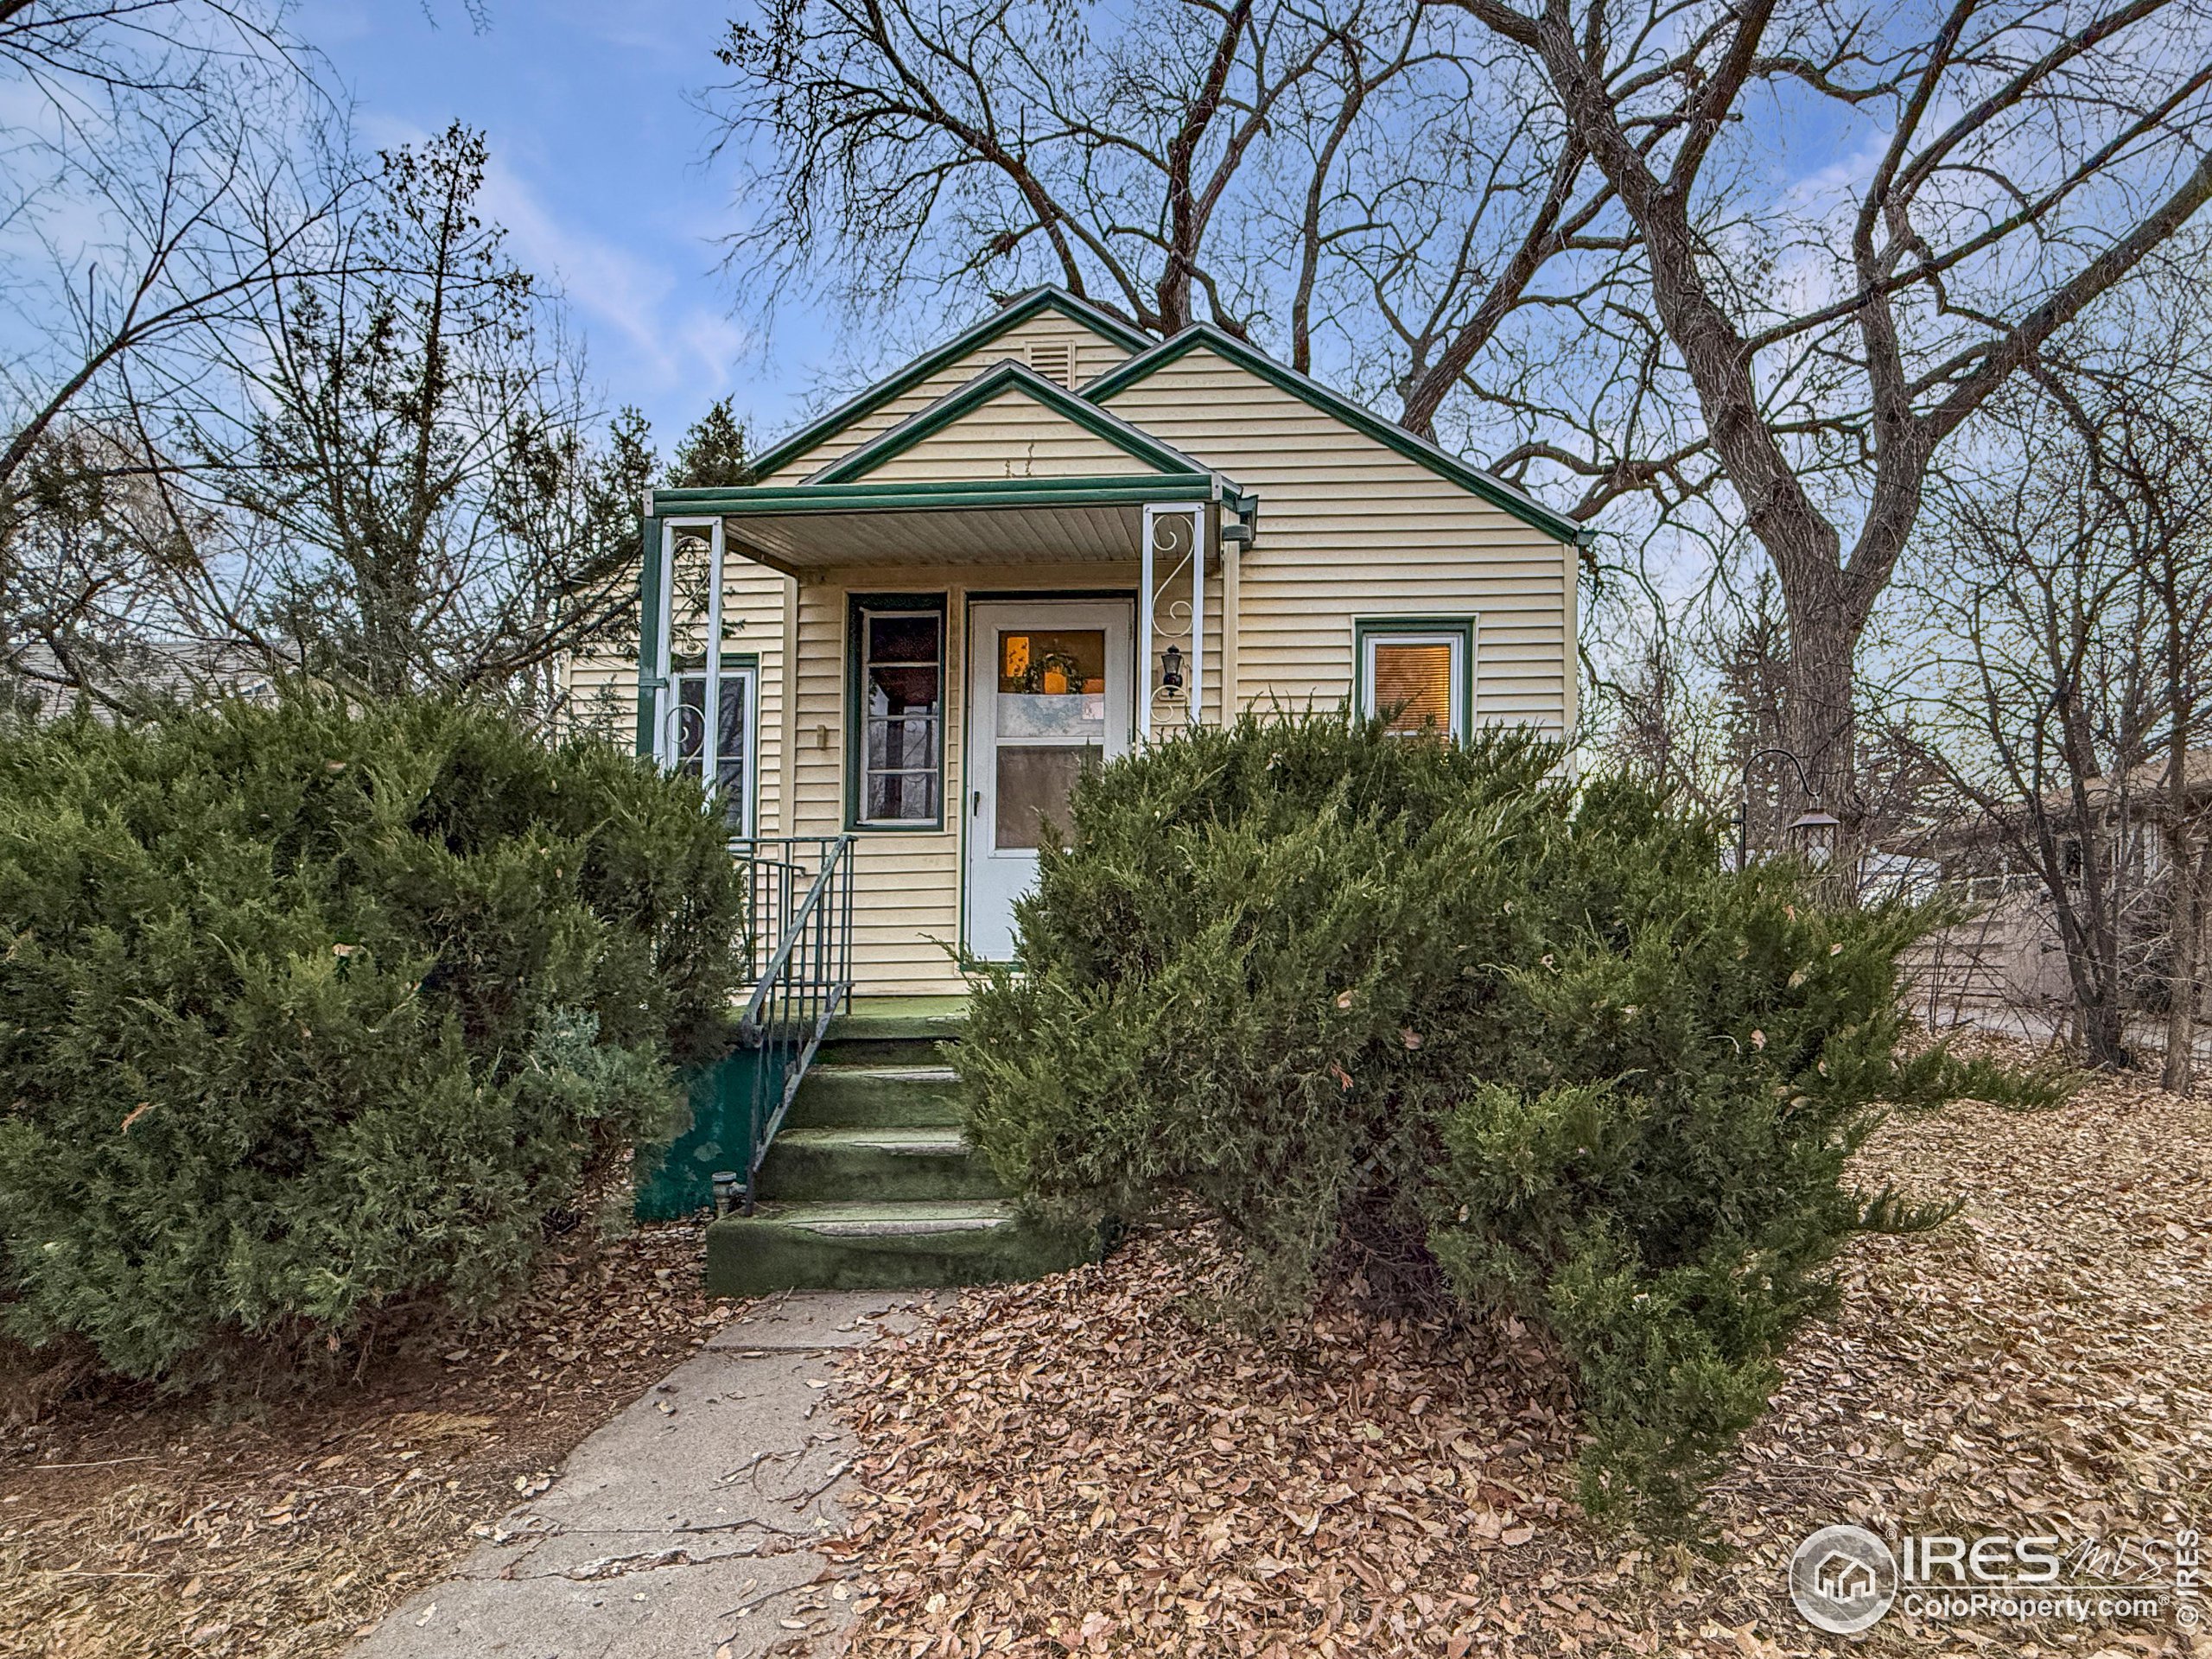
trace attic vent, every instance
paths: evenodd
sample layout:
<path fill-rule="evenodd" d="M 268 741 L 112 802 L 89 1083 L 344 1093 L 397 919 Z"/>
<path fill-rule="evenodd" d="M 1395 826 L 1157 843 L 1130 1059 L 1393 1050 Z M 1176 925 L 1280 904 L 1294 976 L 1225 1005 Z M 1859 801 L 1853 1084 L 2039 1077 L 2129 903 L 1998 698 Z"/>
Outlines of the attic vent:
<path fill-rule="evenodd" d="M 1065 386 L 1071 384 L 1073 377 L 1073 344 L 1065 340 L 1040 340 L 1031 342 L 1028 347 L 1029 365 L 1038 373 Z"/>

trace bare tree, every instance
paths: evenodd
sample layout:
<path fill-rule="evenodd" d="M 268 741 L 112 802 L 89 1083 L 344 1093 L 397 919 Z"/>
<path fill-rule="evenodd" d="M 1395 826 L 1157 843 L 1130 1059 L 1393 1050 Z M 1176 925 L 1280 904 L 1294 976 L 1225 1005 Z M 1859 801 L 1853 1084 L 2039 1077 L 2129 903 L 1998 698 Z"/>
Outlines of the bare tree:
<path fill-rule="evenodd" d="M 1563 107 L 1567 130 L 1615 193 L 1640 239 L 1652 315 L 1681 365 L 1734 500 L 1779 575 L 1789 624 L 1788 734 L 1831 798 L 1847 802 L 1854 748 L 1853 654 L 1919 518 L 1931 466 L 1943 443 L 2050 341 L 2181 227 L 2212 194 L 2205 138 L 2212 112 L 2212 28 L 2202 0 L 2116 0 L 2057 11 L 2037 0 L 1954 0 L 1929 12 L 1851 0 L 1549 0 L 1528 10 L 1505 0 L 1459 0 L 1465 10 L 1542 71 Z M 1819 130 L 1831 163 L 1814 180 L 1776 178 L 1770 157 L 1791 131 Z"/>
<path fill-rule="evenodd" d="M 1635 241 L 1606 181 L 1569 135 L 1551 89 L 1453 10 L 1421 0 L 1317 9 L 1288 0 L 1150 0 L 1113 14 L 981 0 L 918 8 L 901 0 L 766 0 L 733 28 L 719 55 L 735 75 L 712 105 L 744 167 L 747 220 L 729 238 L 730 258 L 747 301 L 766 310 L 791 284 L 830 282 L 862 314 L 1012 291 L 1051 280 L 1162 337 L 1201 316 L 1312 372 L 1322 365 L 1376 399 L 1395 396 L 1408 429 L 1488 448 L 1511 476 L 1557 470 L 1574 480 L 1583 517 L 1637 488 L 1704 492 L 1699 443 L 1646 442 L 1655 337 L 1626 302 Z M 1566 343 L 1588 333 L 1597 345 L 1579 357 Z"/>
<path fill-rule="evenodd" d="M 334 248 L 327 231 L 359 177 L 340 161 L 326 168 L 301 164 L 315 125 L 327 113 L 301 48 L 280 31 L 281 7 L 192 0 L 18 3 L 0 4 L 0 289 L 11 323 L 0 340 L 0 670 L 67 683 L 73 663 L 112 630 L 111 598 L 145 590 L 124 569 L 134 556 L 162 562 L 177 550 L 174 524 L 147 543 L 149 474 L 171 464 L 168 445 L 151 440 L 177 390 L 197 378 L 207 338 L 246 319 L 275 284 L 327 268 Z"/>
<path fill-rule="evenodd" d="M 190 429 L 194 479 L 230 514 L 255 526 L 249 580 L 233 565 L 191 585 L 180 602 L 200 629 L 250 643 L 270 658 L 376 696 L 423 690 L 533 698 L 556 658 L 633 626 L 634 508 L 653 466 L 641 419 L 626 413 L 601 446 L 587 435 L 591 410 L 579 358 L 563 334 L 561 312 L 505 255 L 503 232 L 477 213 L 487 155 L 480 137 L 457 125 L 424 147 L 388 151 L 372 199 L 346 222 L 330 273 L 266 289 L 250 330 L 226 336 L 225 365 L 238 391 L 200 410 Z"/>
<path fill-rule="evenodd" d="M 1955 848 L 1993 849 L 1996 867 L 2032 874 L 2063 950 L 2080 1040 L 2094 1064 L 2126 1064 L 2130 1010 L 2164 1003 L 2167 1084 L 2186 1089 L 2199 1007 L 2207 883 L 2212 880 L 2212 789 L 2205 767 L 2212 722 L 2212 408 L 2203 376 L 2166 340 L 2150 343 L 2122 372 L 2032 365 L 2033 379 L 1994 400 L 1973 461 L 1933 499 L 1933 536 L 1905 584 L 1939 664 L 1917 702 L 1925 721 L 1913 747 L 1939 766 L 1970 814 L 1949 836 Z"/>

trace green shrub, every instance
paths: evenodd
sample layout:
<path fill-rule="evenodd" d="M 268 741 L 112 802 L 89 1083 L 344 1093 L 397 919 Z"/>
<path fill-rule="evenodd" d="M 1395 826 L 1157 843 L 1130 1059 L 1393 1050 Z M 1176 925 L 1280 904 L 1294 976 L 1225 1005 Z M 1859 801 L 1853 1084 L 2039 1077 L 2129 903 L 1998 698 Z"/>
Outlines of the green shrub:
<path fill-rule="evenodd" d="M 720 827 L 692 786 L 597 744 L 550 751 L 493 715 L 423 703 L 349 709 L 309 696 L 268 710 L 238 705 L 124 728 L 83 718 L 0 733 L 0 1314 L 20 1341 L 86 1340 L 108 1368 L 134 1377 L 194 1381 L 233 1363 L 327 1356 L 429 1310 L 484 1310 L 515 1288 L 557 1214 L 641 1139 L 666 1134 L 678 1099 L 671 1071 L 721 1044 L 742 904 Z"/>
<path fill-rule="evenodd" d="M 1842 1166 L 1894 1085 L 1939 1083 L 1940 1056 L 1900 1076 L 1895 956 L 1931 918 L 1898 905 L 1837 914 L 1809 901 L 1800 873 L 1779 866 L 1724 874 L 1715 828 L 1622 782 L 1560 783 L 1557 750 L 1515 736 L 1458 747 L 1313 716 L 1200 732 L 1106 767 L 1076 789 L 1071 850 L 1045 855 L 1039 887 L 1017 909 L 1022 972 L 982 978 L 961 1049 L 978 1144 L 1031 1205 L 1065 1225 L 1195 1204 L 1239 1236 L 1263 1309 L 1301 1306 L 1328 1275 L 1357 1270 L 1371 1294 L 1449 1294 L 1471 1309 L 1514 1312 L 1547 1331 L 1573 1368 L 1592 1438 L 1584 1491 L 1594 1506 L 1629 1498 L 1659 1524 L 1691 1511 L 1696 1485 L 1771 1391 L 1780 1344 L 1832 1294 L 1827 1264 L 1856 1229 L 1923 1225 L 1935 1217 L 1847 1187 Z"/>

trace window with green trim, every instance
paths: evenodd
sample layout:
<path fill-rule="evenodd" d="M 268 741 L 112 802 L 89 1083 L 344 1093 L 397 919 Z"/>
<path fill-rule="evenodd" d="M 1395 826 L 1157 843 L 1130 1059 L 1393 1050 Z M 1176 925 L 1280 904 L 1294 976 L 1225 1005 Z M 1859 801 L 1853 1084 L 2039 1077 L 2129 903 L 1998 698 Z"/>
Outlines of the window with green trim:
<path fill-rule="evenodd" d="M 1434 731 L 1462 741 L 1466 737 L 1471 626 L 1463 622 L 1364 622 L 1357 627 L 1359 706 L 1363 715 L 1382 716 L 1389 733 L 1406 735 Z"/>
<path fill-rule="evenodd" d="M 703 664 L 674 672 L 674 769 L 702 779 L 720 801 L 726 823 L 734 836 L 748 837 L 753 834 L 752 805 L 754 795 L 754 721 L 757 700 L 757 668 L 748 663 L 741 665 L 726 660 L 718 680 L 719 710 L 711 773 L 706 766 L 706 677 Z"/>
<path fill-rule="evenodd" d="M 936 827 L 942 822 L 945 613 L 941 595 L 914 599 L 885 596 L 855 600 L 853 611 L 854 699 L 850 713 L 854 822 L 863 827 Z"/>

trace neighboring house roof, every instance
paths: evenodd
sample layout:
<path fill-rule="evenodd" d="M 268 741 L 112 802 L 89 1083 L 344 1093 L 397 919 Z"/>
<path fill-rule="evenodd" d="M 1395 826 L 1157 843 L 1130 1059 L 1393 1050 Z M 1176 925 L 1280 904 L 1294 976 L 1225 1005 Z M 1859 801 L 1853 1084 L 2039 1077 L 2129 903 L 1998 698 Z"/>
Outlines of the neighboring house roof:
<path fill-rule="evenodd" d="M 884 433 L 806 478 L 805 486 L 855 481 L 886 462 L 1003 395 L 1023 396 L 1059 418 L 1075 425 L 1160 473 L 1205 476 L 1215 470 L 1021 364 L 1010 359 L 995 365 Z"/>
<path fill-rule="evenodd" d="M 849 425 L 879 409 L 947 366 L 1043 312 L 1056 312 L 1131 352 L 1141 352 L 1153 343 L 1150 338 L 1096 306 L 1057 287 L 1043 286 L 1020 295 L 978 323 L 937 346 L 845 403 L 789 435 L 749 463 L 753 476 L 766 479 Z"/>
<path fill-rule="evenodd" d="M 1595 531 L 1541 504 L 1515 486 L 1453 455 L 1438 445 L 1386 420 L 1210 323 L 1195 323 L 1104 373 L 1081 388 L 1084 397 L 1102 404 L 1160 369 L 1202 347 L 1256 376 L 1552 537 L 1578 545 L 1588 545 Z"/>
<path fill-rule="evenodd" d="M 2133 817 L 2158 817 L 2168 811 L 2170 802 L 2170 756 L 2163 753 L 2127 769 L 2118 780 L 2106 776 L 2087 780 L 2082 792 L 2089 808 L 2105 810 L 2123 810 Z M 2201 808 L 2212 792 L 2212 748 L 2191 748 L 2185 753 L 2183 771 L 2185 794 L 2193 811 Z M 2047 810 L 2063 812 L 2074 809 L 2072 790 L 2063 785 L 2046 791 L 2043 798 Z"/>
<path fill-rule="evenodd" d="M 95 671 L 110 693 L 126 691 L 191 703 L 213 696 L 236 696 L 250 701 L 264 699 L 271 692 L 270 666 L 258 652 L 231 642 L 131 639 L 85 649 L 86 666 Z M 41 715 L 53 715 L 70 708 L 76 694 L 63 682 L 67 677 L 54 652 L 41 642 L 24 645 L 16 658 L 23 686 L 36 698 Z"/>

